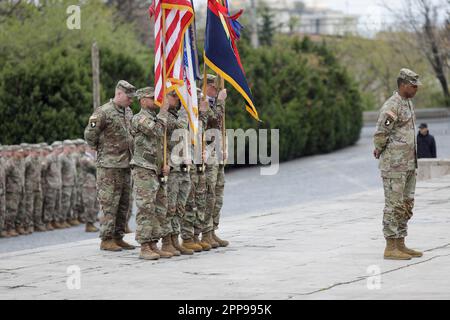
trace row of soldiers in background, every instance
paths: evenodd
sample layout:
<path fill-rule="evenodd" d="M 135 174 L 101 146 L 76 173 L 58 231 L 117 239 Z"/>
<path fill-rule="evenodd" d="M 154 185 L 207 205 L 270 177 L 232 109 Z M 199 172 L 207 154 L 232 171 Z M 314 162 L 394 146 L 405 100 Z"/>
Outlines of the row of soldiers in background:
<path fill-rule="evenodd" d="M 92 148 L 98 151 L 97 158 L 97 181 L 99 202 L 105 217 L 100 227 L 101 249 L 110 251 L 133 250 L 134 246 L 124 241 L 125 218 L 130 206 L 130 192 L 132 175 L 137 207 L 136 224 L 136 240 L 141 246 L 140 258 L 150 260 L 194 253 L 228 245 L 228 241 L 220 239 L 215 232 L 219 227 L 220 213 L 223 201 L 224 181 L 224 158 L 216 162 L 203 160 L 206 165 L 194 163 L 185 155 L 174 154 L 178 141 L 172 141 L 172 134 L 175 129 L 188 129 L 188 117 L 176 93 L 172 91 L 167 94 L 164 105 L 159 108 L 154 101 L 154 89 L 149 87 L 138 90 L 127 82 L 122 80 L 117 84 L 114 98 L 108 103 L 95 110 L 85 131 L 85 139 Z M 215 76 L 207 75 L 207 99 L 200 103 L 200 122 L 205 130 L 210 129 L 223 130 L 226 93 L 225 88 L 219 92 Z M 134 116 L 129 107 L 136 95 L 141 105 L 141 111 Z M 169 163 L 164 162 L 165 136 L 167 141 Z M 222 158 L 212 150 L 208 156 Z M 185 162 L 173 161 L 176 157 L 184 158 Z M 160 249 L 157 245 L 159 240 L 163 241 Z M 179 241 L 180 234 L 183 241 Z"/>
<path fill-rule="evenodd" d="M 94 224 L 97 220 L 98 206 L 96 199 L 96 169 L 94 156 L 92 151 L 83 139 L 60 141 L 48 145 L 44 143 L 38 144 L 25 144 L 10 146 L 0 146 L 0 225 L 1 237 L 13 237 L 21 235 L 67 228 L 85 223 L 87 232 L 98 232 Z"/>

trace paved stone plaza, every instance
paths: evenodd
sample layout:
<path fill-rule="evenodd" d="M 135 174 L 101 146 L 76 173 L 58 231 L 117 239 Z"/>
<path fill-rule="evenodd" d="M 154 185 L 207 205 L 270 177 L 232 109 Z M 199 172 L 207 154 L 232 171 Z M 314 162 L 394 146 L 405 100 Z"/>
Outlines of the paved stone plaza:
<path fill-rule="evenodd" d="M 112 253 L 99 251 L 99 239 L 88 240 L 55 246 L 0 254 L 0 299 L 222 299 L 446 299 L 450 299 L 450 279 L 449 275 L 450 257 L 450 176 L 418 184 L 415 215 L 410 225 L 410 236 L 406 242 L 413 247 L 425 251 L 424 257 L 408 261 L 386 261 L 382 258 L 384 241 L 381 230 L 381 220 L 383 205 L 382 189 L 373 190 L 324 201 L 316 201 L 282 209 L 224 218 L 222 235 L 231 241 L 231 246 L 206 253 L 150 262 L 138 260 L 138 251 Z M 67 282 L 69 276 L 67 271 L 70 266 L 77 266 L 81 270 L 80 289 L 68 289 Z M 132 241 L 134 234 L 126 238 Z"/>

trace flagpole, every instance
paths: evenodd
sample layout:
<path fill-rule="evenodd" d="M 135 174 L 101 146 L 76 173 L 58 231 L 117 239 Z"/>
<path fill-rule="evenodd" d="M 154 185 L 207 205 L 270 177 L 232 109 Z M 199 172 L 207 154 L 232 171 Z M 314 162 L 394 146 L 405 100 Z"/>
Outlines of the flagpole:
<path fill-rule="evenodd" d="M 224 105 L 223 116 L 221 132 L 222 130 L 222 158 L 224 166 L 225 164 L 225 159 L 224 154 L 225 156 L 226 141 L 225 143 L 226 137 L 225 131 L 226 125 L 226 116 L 225 103 Z M 219 87 L 219 91 L 223 90 L 225 87 L 225 85 L 224 78 L 219 75 L 217 75 L 218 77 Z M 224 5 L 224 0 L 218 0 L 223 7 Z"/>
<path fill-rule="evenodd" d="M 166 101 L 166 80 L 167 76 L 166 71 L 166 67 L 165 46 L 165 18 L 164 9 L 161 4 L 162 31 L 161 34 L 162 46 L 161 44 L 162 49 L 162 53 L 163 73 L 162 78 L 163 82 L 162 91 L 163 95 L 162 100 L 162 105 L 163 107 Z M 167 123 L 164 130 L 164 142 L 163 163 L 164 161 L 163 166 L 164 168 L 167 164 Z M 164 182 L 166 178 L 164 177 Z"/>

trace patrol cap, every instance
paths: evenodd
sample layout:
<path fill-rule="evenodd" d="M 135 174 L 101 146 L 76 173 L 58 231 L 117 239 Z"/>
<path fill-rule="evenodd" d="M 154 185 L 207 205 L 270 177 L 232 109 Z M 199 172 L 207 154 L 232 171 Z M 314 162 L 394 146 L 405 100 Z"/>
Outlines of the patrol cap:
<path fill-rule="evenodd" d="M 44 148 L 48 146 L 49 145 L 45 142 L 39 144 L 41 148 Z"/>
<path fill-rule="evenodd" d="M 24 151 L 28 151 L 31 150 L 31 145 L 27 143 L 21 143 L 20 146 Z"/>
<path fill-rule="evenodd" d="M 168 95 L 175 97 L 178 97 L 177 93 L 173 90 L 173 91 L 168 92 Z"/>
<path fill-rule="evenodd" d="M 77 139 L 72 142 L 77 146 L 80 146 L 85 144 L 85 141 L 82 139 Z"/>
<path fill-rule="evenodd" d="M 36 151 L 40 151 L 41 149 L 41 148 L 40 144 L 32 144 L 30 147 L 31 150 Z"/>
<path fill-rule="evenodd" d="M 63 146 L 70 146 L 68 147 L 72 146 L 75 146 L 74 142 L 71 140 L 64 140 L 63 142 Z"/>
<path fill-rule="evenodd" d="M 53 148 L 52 147 L 47 145 L 47 146 L 44 147 L 43 150 L 51 152 L 53 151 Z"/>
<path fill-rule="evenodd" d="M 155 93 L 153 87 L 144 87 L 146 88 L 142 88 L 136 91 L 136 95 L 139 100 L 145 98 L 154 98 Z"/>
<path fill-rule="evenodd" d="M 61 141 L 56 141 L 52 143 L 51 147 L 54 149 L 61 148 L 63 146 Z"/>
<path fill-rule="evenodd" d="M 119 89 L 126 93 L 127 96 L 131 98 L 132 98 L 136 96 L 136 88 L 125 80 L 120 80 L 117 85 L 115 89 Z"/>
<path fill-rule="evenodd" d="M 207 74 L 207 84 L 215 84 L 217 78 L 218 77 L 212 74 Z"/>
<path fill-rule="evenodd" d="M 423 84 L 421 82 L 419 79 L 419 75 L 410 69 L 404 68 L 402 70 L 401 68 L 398 78 L 409 82 L 410 84 L 419 86 Z"/>

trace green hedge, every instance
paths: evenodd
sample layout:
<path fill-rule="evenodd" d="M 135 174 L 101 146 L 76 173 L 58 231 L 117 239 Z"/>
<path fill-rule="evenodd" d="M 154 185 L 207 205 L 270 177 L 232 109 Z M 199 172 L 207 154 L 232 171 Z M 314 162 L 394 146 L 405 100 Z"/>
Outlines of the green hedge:
<path fill-rule="evenodd" d="M 242 98 L 228 85 L 230 97 L 227 103 L 227 128 L 241 128 L 280 129 L 280 160 L 285 161 L 303 156 L 329 152 L 358 142 L 362 125 L 362 99 L 357 87 L 344 68 L 340 66 L 334 56 L 324 45 L 312 43 L 307 37 L 303 40 L 282 38 L 272 47 L 251 48 L 244 41 L 241 50 L 241 55 L 255 100 L 255 104 L 263 123 L 259 124 L 246 114 Z"/>

